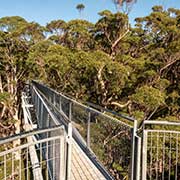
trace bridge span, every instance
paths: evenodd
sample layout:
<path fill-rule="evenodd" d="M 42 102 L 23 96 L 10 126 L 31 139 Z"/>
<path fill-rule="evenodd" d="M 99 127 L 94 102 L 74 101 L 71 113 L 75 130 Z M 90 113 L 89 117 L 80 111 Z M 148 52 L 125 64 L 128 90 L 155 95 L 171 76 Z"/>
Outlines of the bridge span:
<path fill-rule="evenodd" d="M 113 179 L 122 180 L 136 180 L 171 179 L 178 180 L 180 177 L 180 167 L 178 162 L 180 161 L 180 123 L 176 122 L 158 121 L 144 121 L 138 128 L 137 120 L 105 109 L 97 109 L 80 103 L 75 100 L 55 91 L 40 83 L 33 81 L 25 87 L 22 96 L 23 124 L 23 132 L 13 136 L 0 139 L 0 144 L 2 147 L 0 150 L 0 179 L 8 180 L 13 179 L 55 180 L 109 180 Z M 20 143 L 18 147 L 12 147 L 12 142 L 18 140 Z"/>

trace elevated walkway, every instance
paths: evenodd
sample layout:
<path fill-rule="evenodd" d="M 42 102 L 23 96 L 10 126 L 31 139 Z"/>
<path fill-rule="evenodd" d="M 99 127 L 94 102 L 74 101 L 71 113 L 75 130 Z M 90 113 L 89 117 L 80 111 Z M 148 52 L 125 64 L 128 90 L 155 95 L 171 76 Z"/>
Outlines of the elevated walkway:
<path fill-rule="evenodd" d="M 58 171 L 59 169 L 64 171 L 64 179 L 75 180 L 97 180 L 113 179 L 105 168 L 97 160 L 95 156 L 87 146 L 83 139 L 74 126 L 72 128 L 72 117 L 68 117 L 65 112 L 61 109 L 62 110 L 57 109 L 50 100 L 38 87 L 39 86 L 43 87 L 42 85 L 34 83 L 26 89 L 26 94 L 29 99 L 29 102 L 26 102 L 28 108 L 28 103 L 33 105 L 34 109 L 33 109 L 35 116 L 36 121 L 33 123 L 33 117 L 29 118 L 29 124 L 33 124 L 36 123 L 38 128 L 44 128 L 51 127 L 59 125 L 64 127 L 66 135 L 65 141 L 66 141 L 65 149 L 66 153 L 65 152 L 64 157 L 65 161 L 64 166 L 57 167 L 52 171 Z M 51 174 L 56 174 L 56 172 L 51 172 Z M 30 112 L 32 113 L 32 108 Z"/>
<path fill-rule="evenodd" d="M 13 136 L 0 139 L 0 180 L 32 180 L 101 180 L 105 179 L 109 180 L 113 179 L 118 180 L 126 179 L 135 180 L 161 179 L 163 180 L 167 179 L 178 180 L 180 177 L 180 150 L 180 122 L 144 120 L 138 129 L 137 126 L 137 121 L 131 118 L 101 108 L 100 111 L 91 107 L 82 104 L 37 82 L 33 82 L 27 86 L 22 94 L 23 123 L 25 132 Z M 14 141 L 22 142 L 18 146 L 14 147 L 12 145 Z"/>
<path fill-rule="evenodd" d="M 30 93 L 32 97 L 32 102 L 36 110 L 38 127 L 48 127 L 54 125 L 63 125 L 68 133 L 68 124 L 71 123 L 72 125 L 72 151 L 70 164 L 69 170 L 71 167 L 70 177 L 76 179 L 115 179 L 110 174 L 108 170 L 108 166 L 112 173 L 117 179 L 121 179 L 125 177 L 130 177 L 129 171 L 132 167 L 133 163 L 131 158 L 133 157 L 132 152 L 134 144 L 133 143 L 133 132 L 134 120 L 124 116 L 120 117 L 122 119 L 118 119 L 105 113 L 101 112 L 90 107 L 84 105 L 45 86 L 36 82 L 33 82 L 30 88 Z M 50 120 L 46 119 L 43 115 L 47 113 L 42 109 L 44 109 L 42 103 L 46 104 L 55 118 Z M 122 167 L 122 171 L 121 175 L 116 175 L 113 169 L 112 169 L 115 162 L 119 163 Z M 105 149 L 111 146 L 112 150 L 111 154 L 112 158 L 107 156 L 109 152 Z M 117 145 L 122 146 L 122 150 L 115 149 Z M 99 137 L 98 131 L 104 131 L 105 135 L 101 134 Z M 125 145 L 123 141 L 127 141 Z M 97 133 L 92 131 L 96 131 L 97 129 Z M 104 154 L 100 154 L 103 152 L 104 150 Z M 108 134 L 108 129 L 110 130 Z"/>

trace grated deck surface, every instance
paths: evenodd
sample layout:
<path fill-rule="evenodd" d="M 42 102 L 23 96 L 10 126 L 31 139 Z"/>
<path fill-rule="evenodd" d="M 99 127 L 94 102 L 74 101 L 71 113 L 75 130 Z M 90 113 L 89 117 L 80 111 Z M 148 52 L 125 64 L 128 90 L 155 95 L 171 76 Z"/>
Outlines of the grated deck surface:
<path fill-rule="evenodd" d="M 92 162 L 78 145 L 75 141 L 76 140 L 73 140 L 72 147 L 72 160 L 71 175 L 71 179 L 74 180 L 105 180 L 105 178 L 101 172 L 98 169 Z"/>

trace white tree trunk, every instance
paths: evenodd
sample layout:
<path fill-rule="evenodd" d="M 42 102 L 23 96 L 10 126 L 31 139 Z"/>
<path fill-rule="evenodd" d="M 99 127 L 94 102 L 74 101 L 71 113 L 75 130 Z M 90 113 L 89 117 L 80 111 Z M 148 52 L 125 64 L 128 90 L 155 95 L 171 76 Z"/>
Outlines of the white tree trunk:
<path fill-rule="evenodd" d="M 15 134 L 19 134 L 20 132 L 20 128 L 21 122 L 18 118 L 18 111 L 16 108 L 15 113 L 13 117 L 15 121 L 15 125 L 14 123 L 15 129 Z M 20 160 L 21 156 L 20 154 L 22 153 L 17 151 L 13 153 L 15 154 L 14 155 L 16 160 Z M 13 141 L 13 147 L 15 147 L 20 146 L 20 142 L 21 144 L 20 139 L 17 140 Z"/>

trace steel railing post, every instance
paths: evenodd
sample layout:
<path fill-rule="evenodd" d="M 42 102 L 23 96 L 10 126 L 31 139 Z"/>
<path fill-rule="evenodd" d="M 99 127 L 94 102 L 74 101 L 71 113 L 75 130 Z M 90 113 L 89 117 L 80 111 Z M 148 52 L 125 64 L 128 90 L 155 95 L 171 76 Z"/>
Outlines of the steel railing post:
<path fill-rule="evenodd" d="M 66 163 L 67 161 L 66 168 L 66 180 L 70 180 L 71 179 L 70 175 L 71 177 L 71 163 L 72 149 L 72 141 L 71 143 L 72 139 L 72 125 L 70 122 L 68 125 L 68 129 L 67 144 L 67 158 Z"/>
<path fill-rule="evenodd" d="M 87 147 L 90 148 L 90 123 L 91 117 L 91 113 L 89 110 L 88 114 L 87 127 Z"/>
<path fill-rule="evenodd" d="M 69 105 L 69 120 L 71 123 L 72 119 L 72 102 L 70 102 Z"/>
<path fill-rule="evenodd" d="M 39 97 L 37 97 L 37 116 L 39 119 Z"/>
<path fill-rule="evenodd" d="M 54 92 L 53 95 L 53 102 L 52 102 L 55 107 L 56 107 L 56 97 Z"/>
<path fill-rule="evenodd" d="M 43 127 L 43 123 L 44 125 L 43 120 L 43 106 L 42 102 L 40 102 L 40 108 L 39 106 L 40 110 L 39 118 L 41 123 L 41 127 Z"/>
<path fill-rule="evenodd" d="M 130 171 L 131 175 L 129 176 L 131 176 L 131 180 L 134 180 L 134 176 L 135 172 L 134 174 L 135 164 L 135 140 L 137 128 L 137 120 L 134 120 L 133 130 L 132 135 L 132 143 L 131 158 L 131 173 Z"/>
<path fill-rule="evenodd" d="M 59 100 L 59 109 L 61 113 L 62 111 L 62 97 L 60 95 Z"/>
<path fill-rule="evenodd" d="M 63 135 L 60 134 L 60 153 L 59 151 L 60 155 L 60 159 L 59 174 L 59 180 L 65 180 L 66 165 L 65 158 L 66 157 L 65 154 L 66 154 L 65 151 L 65 146 L 66 142 L 65 140 L 66 136 L 65 134 L 65 130 L 63 127 L 63 130 L 61 129 L 60 131 L 64 131 L 63 132 Z"/>
<path fill-rule="evenodd" d="M 143 127 L 143 135 L 142 150 L 142 180 L 146 180 L 147 176 L 146 178 L 147 171 L 146 173 L 147 169 L 147 130 L 146 132 L 145 127 Z"/>
<path fill-rule="evenodd" d="M 136 171 L 135 174 L 136 172 L 135 177 L 136 180 L 140 180 L 140 172 L 141 158 L 141 138 L 137 136 L 136 137 L 137 142 L 136 147 L 136 163 L 135 161 L 136 165 Z"/>

